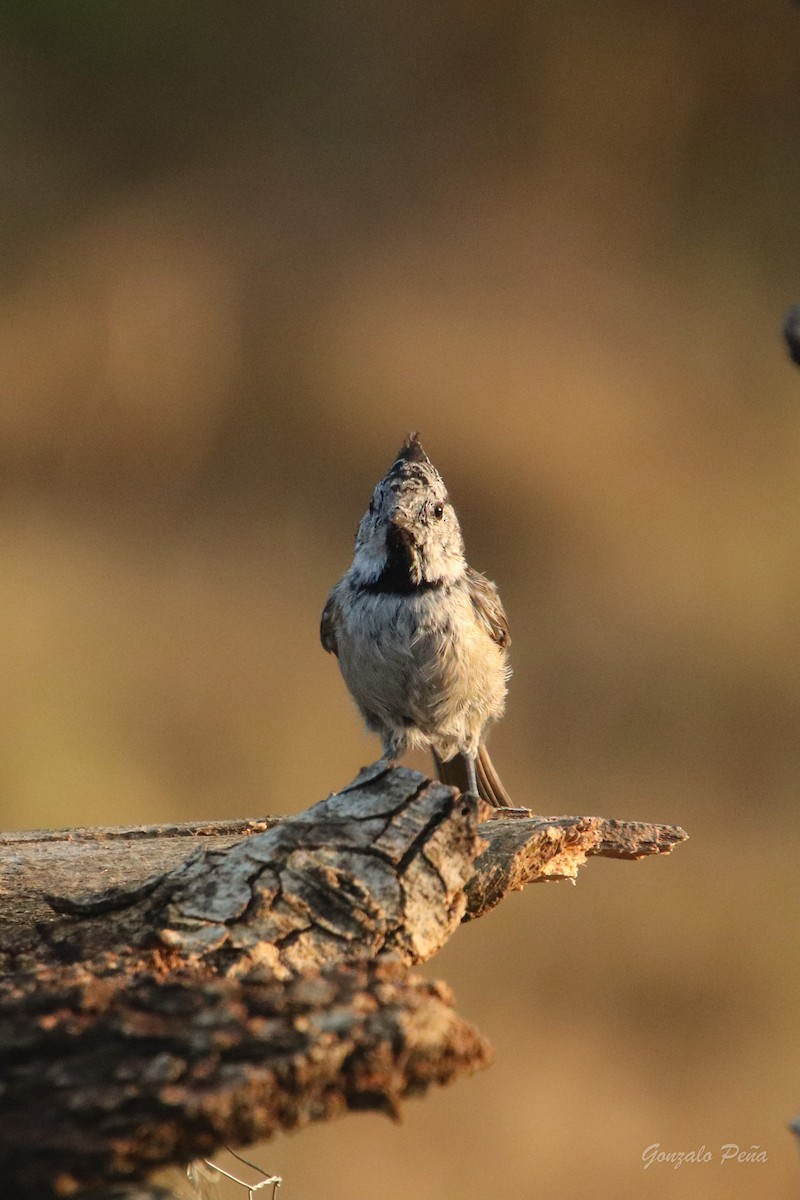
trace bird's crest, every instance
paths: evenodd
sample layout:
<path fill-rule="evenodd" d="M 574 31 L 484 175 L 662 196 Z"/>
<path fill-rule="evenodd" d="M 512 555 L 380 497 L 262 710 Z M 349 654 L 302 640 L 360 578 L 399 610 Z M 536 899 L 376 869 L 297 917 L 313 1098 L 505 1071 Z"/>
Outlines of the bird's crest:
<path fill-rule="evenodd" d="M 409 463 L 413 462 L 428 463 L 430 460 L 423 449 L 417 432 L 411 432 L 406 438 L 398 453 L 396 463 Z"/>

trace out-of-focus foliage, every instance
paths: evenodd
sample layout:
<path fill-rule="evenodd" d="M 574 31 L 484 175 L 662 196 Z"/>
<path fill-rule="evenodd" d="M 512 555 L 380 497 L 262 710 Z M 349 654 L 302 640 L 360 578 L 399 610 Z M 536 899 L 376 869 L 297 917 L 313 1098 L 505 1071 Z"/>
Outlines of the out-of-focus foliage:
<path fill-rule="evenodd" d="M 789 1194 L 798 1169 L 784 1122 L 800 1109 L 796 1040 L 797 782 L 800 771 L 800 378 L 781 345 L 781 315 L 800 292 L 800 11 L 794 5 L 591 3 L 316 3 L 223 5 L 12 0 L 0 8 L 0 495 L 1 822 L 6 827 L 132 822 L 294 810 L 348 779 L 378 748 L 360 729 L 334 663 L 319 649 L 316 626 L 327 589 L 348 564 L 355 524 L 405 432 L 417 427 L 458 503 L 472 563 L 498 581 L 512 621 L 514 677 L 507 716 L 491 745 L 512 792 L 537 809 L 681 822 L 693 836 L 672 860 L 623 868 L 594 863 L 576 888 L 541 889 L 463 931 L 431 969 L 455 982 L 461 1003 L 498 1047 L 493 1071 L 410 1109 L 404 1126 L 354 1119 L 259 1151 L 300 1195 L 442 1198 L 492 1192 L 512 1200 L 573 1195 L 731 1198 Z M 713 1164 L 642 1168 L 641 1153 L 655 1141 L 668 1150 L 712 1149 Z M 724 1142 L 767 1149 L 767 1164 L 718 1164 Z"/>

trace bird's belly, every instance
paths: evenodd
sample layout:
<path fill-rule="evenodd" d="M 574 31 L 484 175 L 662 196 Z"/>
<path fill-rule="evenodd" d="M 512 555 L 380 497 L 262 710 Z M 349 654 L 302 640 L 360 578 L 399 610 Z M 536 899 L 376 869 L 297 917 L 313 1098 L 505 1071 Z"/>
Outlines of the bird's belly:
<path fill-rule="evenodd" d="M 505 654 L 475 620 L 470 601 L 452 593 L 428 592 L 419 597 L 365 596 L 353 606 L 339 649 L 340 666 L 349 689 L 371 727 L 404 728 L 413 742 L 432 743 L 448 753 L 472 743 L 479 735 L 487 720 L 496 719 L 502 713 L 506 688 Z"/>

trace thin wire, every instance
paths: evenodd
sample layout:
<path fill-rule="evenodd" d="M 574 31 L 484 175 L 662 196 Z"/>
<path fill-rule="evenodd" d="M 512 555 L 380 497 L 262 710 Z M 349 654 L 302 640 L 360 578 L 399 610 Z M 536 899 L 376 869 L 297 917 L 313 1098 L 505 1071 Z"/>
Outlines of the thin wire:
<path fill-rule="evenodd" d="M 193 1190 L 193 1194 L 197 1200 L 219 1200 L 218 1175 L 213 1177 L 203 1161 L 198 1159 L 188 1164 L 186 1170 L 187 1177 Z"/>
<path fill-rule="evenodd" d="M 264 1177 L 261 1181 L 253 1184 L 227 1171 L 219 1165 L 208 1160 L 203 1160 L 204 1164 L 213 1171 L 238 1184 L 247 1189 L 248 1200 L 253 1200 L 255 1193 L 272 1184 L 272 1191 L 270 1200 L 274 1200 L 278 1188 L 283 1182 L 282 1177 L 270 1174 L 252 1162 L 226 1147 L 231 1156 L 253 1171 Z"/>

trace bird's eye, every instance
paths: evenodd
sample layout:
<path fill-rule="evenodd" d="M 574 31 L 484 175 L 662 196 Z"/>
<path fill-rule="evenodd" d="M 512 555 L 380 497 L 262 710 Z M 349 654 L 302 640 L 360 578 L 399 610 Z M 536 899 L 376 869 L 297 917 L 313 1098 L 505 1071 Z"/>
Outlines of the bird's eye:
<path fill-rule="evenodd" d="M 444 505 L 441 503 L 437 503 L 433 508 L 433 513 L 434 517 L 438 520 L 442 520 L 444 513 Z"/>

